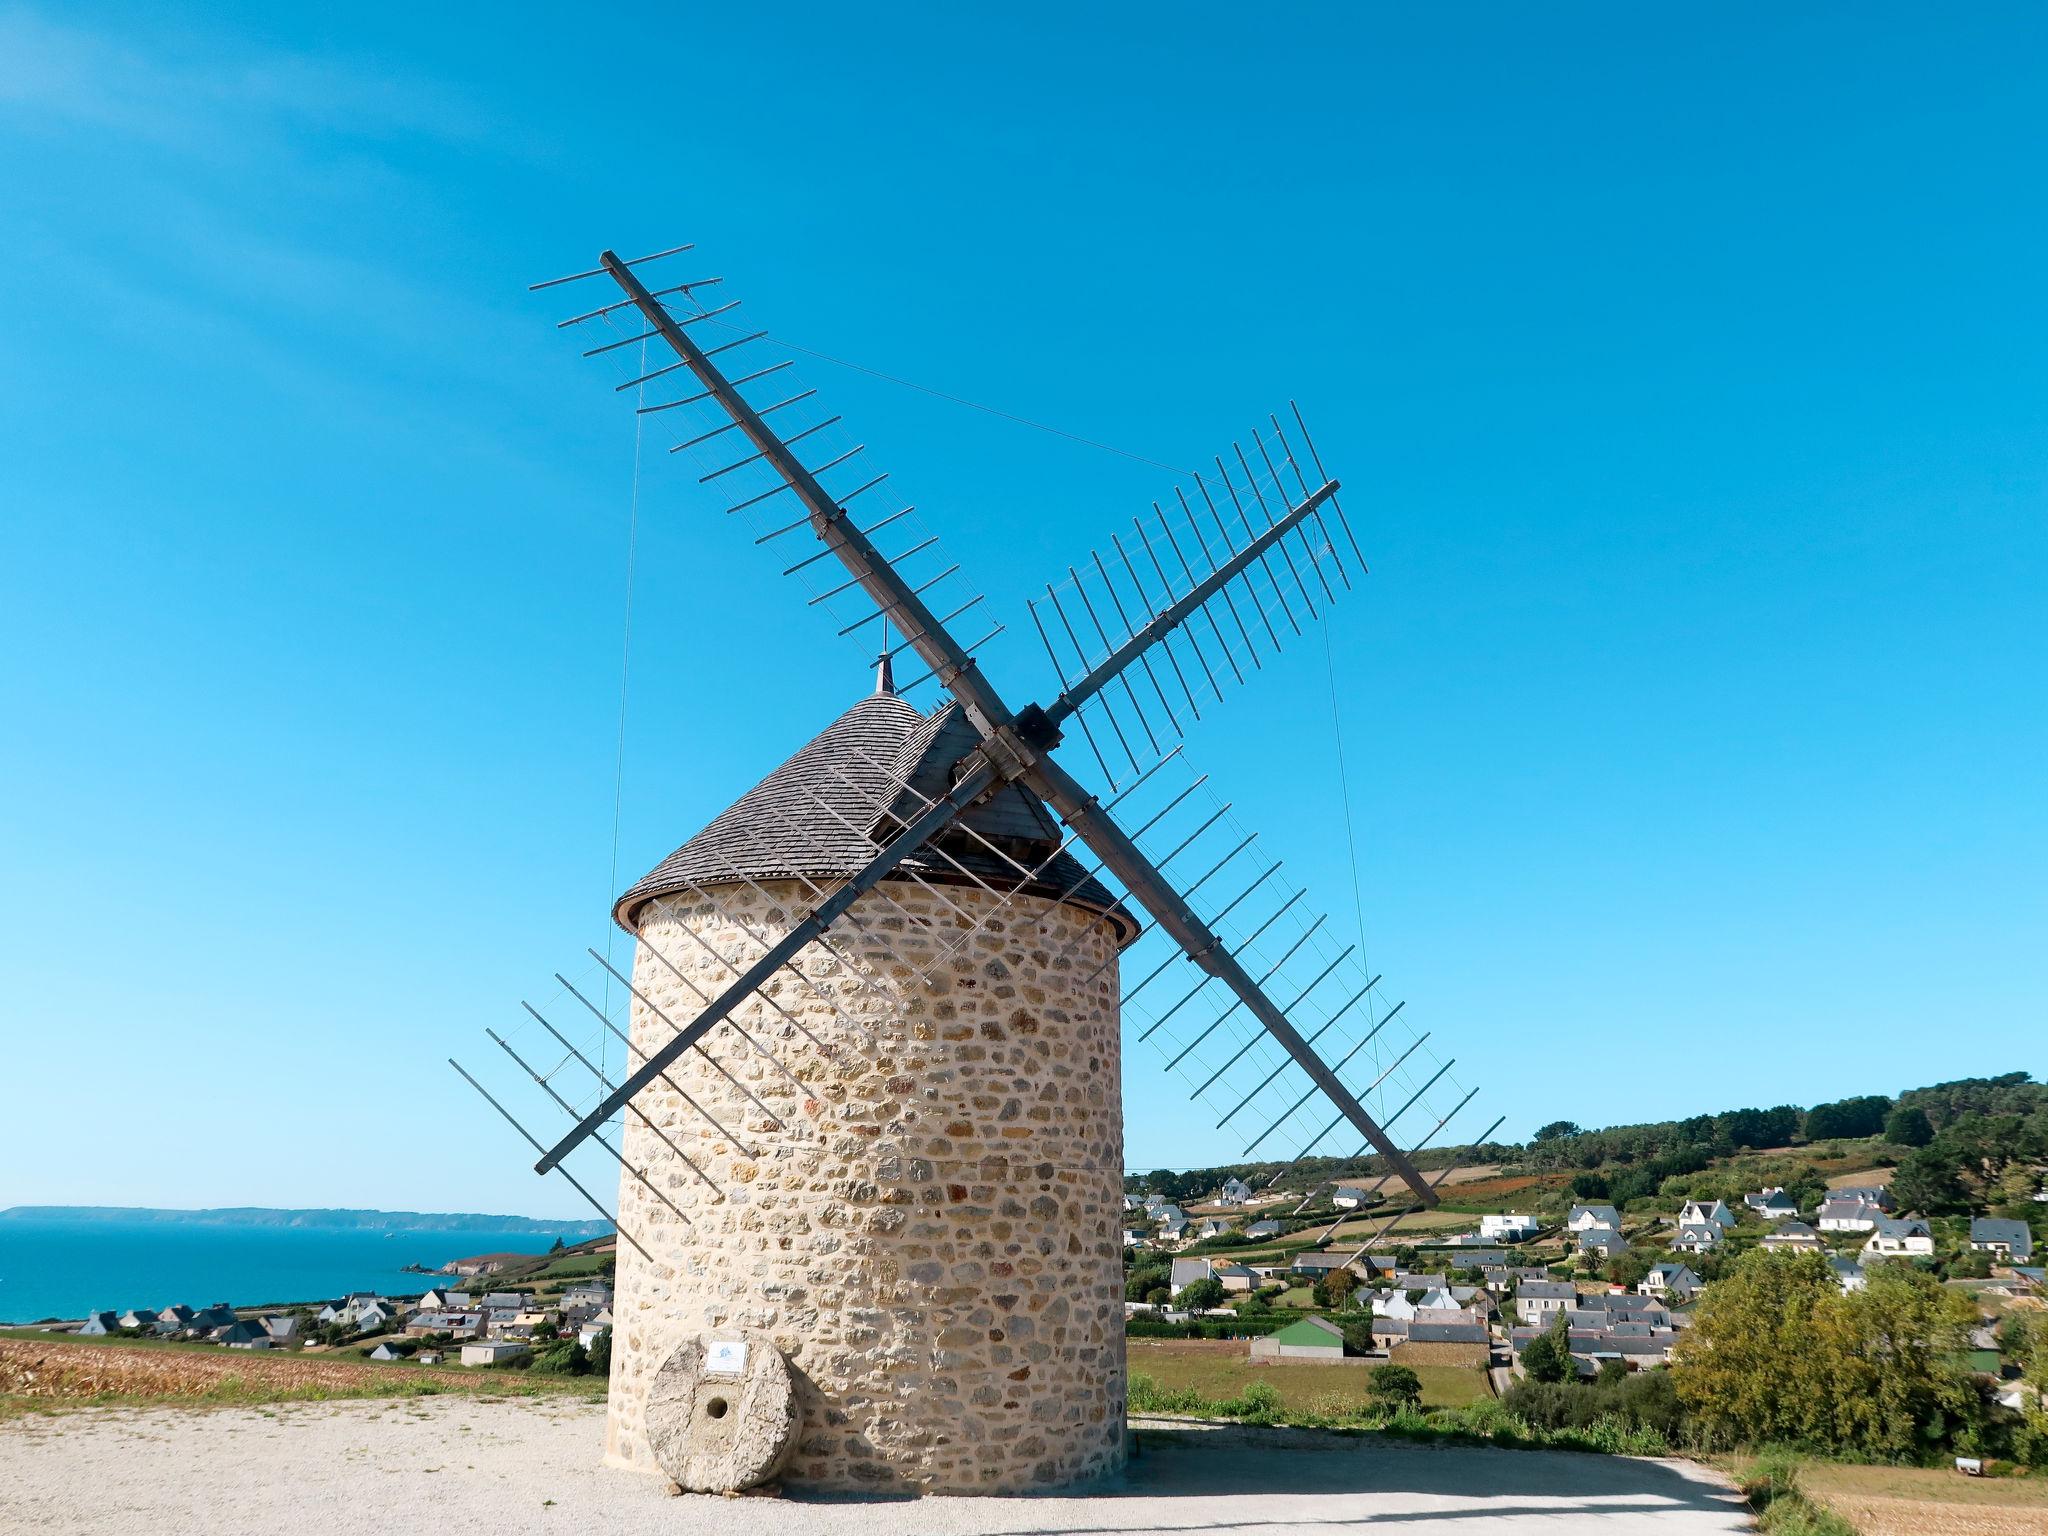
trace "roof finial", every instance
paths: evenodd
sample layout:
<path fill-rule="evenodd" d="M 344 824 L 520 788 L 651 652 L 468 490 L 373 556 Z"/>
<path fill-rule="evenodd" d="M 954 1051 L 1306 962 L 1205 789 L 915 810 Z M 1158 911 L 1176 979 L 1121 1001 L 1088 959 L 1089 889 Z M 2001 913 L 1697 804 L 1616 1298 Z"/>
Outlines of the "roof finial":
<path fill-rule="evenodd" d="M 891 655 L 885 650 L 878 659 L 875 693 L 881 695 L 895 696 Z"/>

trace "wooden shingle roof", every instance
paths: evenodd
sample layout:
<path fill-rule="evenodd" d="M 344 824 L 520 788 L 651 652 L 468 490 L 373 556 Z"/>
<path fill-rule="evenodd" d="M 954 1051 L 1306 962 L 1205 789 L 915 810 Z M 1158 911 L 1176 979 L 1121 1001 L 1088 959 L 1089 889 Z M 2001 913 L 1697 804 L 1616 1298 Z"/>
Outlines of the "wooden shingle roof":
<path fill-rule="evenodd" d="M 823 884 L 851 877 L 870 861 L 913 808 L 950 788 L 949 768 L 976 740 L 952 705 L 926 717 L 893 693 L 877 692 L 860 700 L 685 844 L 678 848 L 616 900 L 613 918 L 633 934 L 648 903 L 665 896 L 749 881 L 800 878 Z M 968 812 L 963 820 L 1009 858 L 959 829 L 905 861 L 904 869 L 933 884 L 970 885 L 977 879 L 1000 892 L 1016 889 L 1104 914 L 1116 925 L 1120 944 L 1136 936 L 1137 921 L 1069 855 L 1060 852 L 1034 880 L 1024 881 L 1016 866 L 1037 870 L 1058 845 L 1060 833 L 1050 810 L 1020 785 L 1011 783 Z"/>

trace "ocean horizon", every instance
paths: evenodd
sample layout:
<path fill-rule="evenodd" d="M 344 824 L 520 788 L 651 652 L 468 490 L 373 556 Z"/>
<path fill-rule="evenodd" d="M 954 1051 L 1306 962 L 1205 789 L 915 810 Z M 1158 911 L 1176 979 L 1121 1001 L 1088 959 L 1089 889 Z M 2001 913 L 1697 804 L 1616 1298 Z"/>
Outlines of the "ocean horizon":
<path fill-rule="evenodd" d="M 248 1306 L 331 1299 L 354 1289 L 416 1294 L 434 1281 L 405 1271 L 408 1264 L 433 1268 L 457 1258 L 487 1252 L 544 1253 L 559 1235 L 551 1232 L 319 1226 L 249 1226 L 203 1220 L 40 1218 L 0 1221 L 0 1324 L 33 1323 L 47 1318 L 78 1319 L 95 1310 L 227 1303 Z M 561 1239 L 571 1245 L 586 1238 L 567 1222 Z"/>

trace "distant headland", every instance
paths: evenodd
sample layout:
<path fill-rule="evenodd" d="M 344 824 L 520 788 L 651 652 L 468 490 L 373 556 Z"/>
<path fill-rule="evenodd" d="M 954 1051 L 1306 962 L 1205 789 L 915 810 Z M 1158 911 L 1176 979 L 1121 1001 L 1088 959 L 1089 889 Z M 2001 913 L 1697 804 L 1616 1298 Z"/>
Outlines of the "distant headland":
<path fill-rule="evenodd" d="M 497 1233 L 544 1233 L 579 1238 L 609 1235 L 610 1224 L 591 1220 L 552 1220 L 500 1214 L 448 1213 L 331 1208 L 296 1209 L 237 1207 L 188 1210 L 155 1208 L 37 1205 L 0 1209 L 0 1222 L 11 1221 L 140 1223 L 151 1222 L 242 1227 L 291 1227 L 409 1231 L 475 1231 Z"/>

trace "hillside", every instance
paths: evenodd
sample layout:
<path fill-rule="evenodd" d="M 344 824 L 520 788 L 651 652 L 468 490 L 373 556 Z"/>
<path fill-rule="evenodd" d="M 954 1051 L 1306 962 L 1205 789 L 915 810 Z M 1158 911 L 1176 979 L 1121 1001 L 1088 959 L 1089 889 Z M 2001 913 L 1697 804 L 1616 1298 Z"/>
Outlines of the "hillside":
<path fill-rule="evenodd" d="M 1769 1153 L 1796 1154 L 1823 1175 L 1844 1172 L 1843 1156 L 1857 1167 L 1895 1166 L 1900 1201 L 1931 1214 L 1958 1212 L 2026 1199 L 2037 1181 L 2035 1165 L 2048 1160 L 2048 1086 L 2021 1071 L 1904 1089 L 1897 1096 L 1865 1095 L 1813 1104 L 1729 1109 L 1675 1120 L 1586 1129 L 1563 1119 L 1545 1125 L 1526 1144 L 1492 1143 L 1466 1149 L 1426 1149 L 1414 1158 L 1425 1170 L 1480 1163 L 1544 1188 L 1573 1184 L 1578 1196 L 1620 1203 L 1661 1193 L 1665 1184 Z M 1129 1192 L 1154 1191 L 1178 1201 L 1198 1200 L 1234 1177 L 1258 1191 L 1279 1182 L 1296 1189 L 1349 1180 L 1377 1180 L 1385 1171 L 1381 1158 L 1323 1158 L 1242 1163 L 1129 1175 Z M 1446 1185 L 1447 1204 L 1463 1204 L 1467 1192 Z M 1488 1188 L 1481 1198 L 1512 1191 Z"/>

